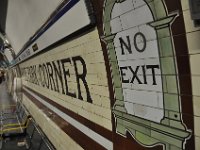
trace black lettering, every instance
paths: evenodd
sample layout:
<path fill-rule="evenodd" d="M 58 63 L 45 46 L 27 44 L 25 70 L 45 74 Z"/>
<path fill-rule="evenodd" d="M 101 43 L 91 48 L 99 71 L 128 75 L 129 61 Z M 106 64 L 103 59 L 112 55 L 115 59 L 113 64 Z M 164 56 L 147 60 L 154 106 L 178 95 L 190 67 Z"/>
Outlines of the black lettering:
<path fill-rule="evenodd" d="M 147 65 L 146 67 L 147 69 L 151 69 L 152 71 L 153 85 L 157 85 L 155 75 L 155 69 L 159 69 L 159 65 Z"/>
<path fill-rule="evenodd" d="M 72 97 L 76 98 L 76 93 L 70 93 L 69 90 L 67 81 L 67 77 L 66 76 L 70 77 L 69 69 L 66 70 L 64 65 L 66 64 L 64 63 L 70 63 L 71 65 L 71 61 L 70 58 L 65 58 L 67 59 L 63 59 L 61 60 L 62 66 L 64 77 L 66 89 L 66 95 L 68 95 Z"/>
<path fill-rule="evenodd" d="M 46 67 L 44 63 L 43 65 L 43 69 L 44 81 L 47 88 L 49 89 L 49 78 L 48 80 L 49 76 L 48 78 L 48 72 Z"/>
<path fill-rule="evenodd" d="M 132 79 L 130 83 L 133 83 L 135 79 L 137 80 L 139 84 L 143 84 L 142 83 L 138 77 L 137 74 L 138 70 L 140 66 L 137 66 L 135 71 L 132 71 L 134 70 L 130 67 L 132 66 L 128 66 L 132 73 L 133 74 Z"/>
<path fill-rule="evenodd" d="M 124 45 L 127 50 L 128 50 L 129 54 L 132 54 L 131 45 L 129 36 L 126 36 L 128 43 L 129 44 L 125 43 L 125 41 L 120 37 L 119 39 L 122 51 L 122 55 L 124 55 L 125 54 Z"/>
<path fill-rule="evenodd" d="M 32 67 L 31 65 L 28 69 L 28 81 L 32 83 L 32 82 L 31 78 L 32 80 L 31 76 L 32 77 L 31 71 L 31 67 Z"/>
<path fill-rule="evenodd" d="M 43 66 L 41 64 L 39 65 L 39 70 L 38 73 L 39 73 L 39 77 L 40 77 L 41 84 L 43 87 L 45 87 L 45 81 L 44 81 L 44 70 L 43 70 Z M 42 76 L 42 72 L 43 72 L 43 76 Z M 42 78 L 43 77 L 43 78 Z"/>
<path fill-rule="evenodd" d="M 84 84 L 87 95 L 87 102 L 92 103 L 91 95 L 90 94 L 86 79 L 84 78 L 86 78 L 87 70 L 85 62 L 82 57 L 78 56 L 72 58 L 74 64 L 76 76 L 77 83 L 78 93 L 78 98 L 82 100 L 83 100 L 83 98 L 81 94 L 80 84 L 80 80 L 82 80 L 83 84 Z M 83 70 L 82 74 L 78 72 L 77 63 L 78 62 L 80 62 L 82 64 Z"/>
<path fill-rule="evenodd" d="M 140 52 L 144 52 L 144 51 L 146 48 L 146 39 L 143 33 L 139 32 L 135 34 L 134 37 L 134 45 L 137 51 Z M 143 42 L 143 47 L 141 48 L 138 47 L 137 38 L 139 36 L 142 38 Z"/>
<path fill-rule="evenodd" d="M 144 84 L 147 84 L 146 71 L 145 65 L 141 66 L 142 68 L 143 74 Z"/>
<path fill-rule="evenodd" d="M 46 63 L 49 76 L 49 81 L 51 86 L 51 90 L 55 89 L 53 90 L 57 91 L 53 77 L 53 70 L 52 66 L 50 62 L 48 62 Z M 53 81 L 53 85 L 52 87 L 52 83 Z M 55 88 L 53 88 L 53 87 L 54 87 Z"/>
<path fill-rule="evenodd" d="M 129 68 L 127 67 L 120 67 L 121 74 L 122 82 L 123 83 L 129 83 L 129 80 L 125 80 L 124 77 L 125 76 L 127 75 L 123 72 L 123 70 L 127 70 Z"/>
<path fill-rule="evenodd" d="M 36 66 L 37 65 L 33 66 L 33 74 L 32 72 L 33 75 L 34 83 L 38 85 L 39 85 L 39 80 L 38 82 L 37 73 Z"/>
<path fill-rule="evenodd" d="M 55 66 L 57 65 L 53 62 L 52 62 L 55 74 L 56 84 L 58 91 L 59 92 L 60 92 L 59 88 L 58 79 L 58 77 L 62 87 L 62 94 L 66 94 L 64 92 L 63 82 L 61 69 L 59 61 L 57 61 L 58 67 Z"/>

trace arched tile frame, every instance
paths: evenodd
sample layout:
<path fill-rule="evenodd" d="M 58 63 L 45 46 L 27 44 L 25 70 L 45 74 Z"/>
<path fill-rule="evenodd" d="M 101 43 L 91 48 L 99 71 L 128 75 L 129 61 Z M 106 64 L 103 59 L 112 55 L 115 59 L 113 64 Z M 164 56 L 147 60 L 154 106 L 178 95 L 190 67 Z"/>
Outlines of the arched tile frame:
<path fill-rule="evenodd" d="M 174 20 L 179 16 L 178 11 L 168 15 L 167 9 L 163 0 L 143 0 L 147 5 L 151 11 L 154 19 L 153 23 L 152 21 L 147 24 L 155 29 L 157 35 L 158 41 L 160 60 L 162 79 L 162 85 L 169 85 L 170 80 L 166 80 L 169 74 L 174 79 L 173 88 L 176 89 L 175 93 L 173 97 L 164 92 L 167 90 L 165 86 L 162 86 L 164 94 L 163 93 L 164 105 L 164 116 L 160 123 L 154 122 L 128 113 L 125 107 L 124 100 L 122 84 L 121 78 L 119 70 L 118 62 L 115 50 L 114 41 L 116 34 L 112 34 L 111 27 L 111 16 L 112 10 L 115 4 L 123 2 L 127 0 L 106 0 L 104 4 L 104 16 L 103 20 L 104 26 L 104 35 L 101 39 L 106 43 L 107 47 L 110 67 L 112 75 L 112 80 L 115 99 L 116 100 L 112 110 L 115 117 L 116 128 L 116 132 L 126 137 L 126 133 L 129 132 L 136 141 L 142 145 L 148 147 L 152 147 L 160 144 L 164 145 L 166 150 L 170 150 L 175 148 L 178 150 L 184 149 L 184 144 L 191 134 L 185 125 L 182 120 L 181 111 L 181 100 L 178 94 L 179 92 L 180 94 L 179 87 L 178 71 L 176 62 L 175 51 L 173 44 L 173 40 L 171 37 L 171 26 Z M 165 42 L 169 44 L 166 48 L 162 41 L 162 37 L 168 37 Z M 168 55 L 174 56 L 166 62 L 164 57 Z M 172 64 L 170 71 L 167 66 L 169 64 Z M 173 105 L 169 103 L 173 98 Z"/>

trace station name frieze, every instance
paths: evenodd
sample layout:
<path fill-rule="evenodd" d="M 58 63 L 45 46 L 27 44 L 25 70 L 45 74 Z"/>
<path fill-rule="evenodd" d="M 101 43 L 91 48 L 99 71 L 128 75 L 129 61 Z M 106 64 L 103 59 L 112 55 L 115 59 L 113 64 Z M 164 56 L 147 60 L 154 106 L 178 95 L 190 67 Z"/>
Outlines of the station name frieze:
<path fill-rule="evenodd" d="M 81 83 L 85 89 L 87 98 L 86 99 L 87 102 L 92 103 L 92 100 L 89 89 L 86 79 L 87 73 L 87 69 L 86 64 L 84 60 L 81 56 L 74 56 L 76 57 L 66 58 L 62 59 L 35 65 L 33 65 L 28 67 L 22 68 L 22 75 L 26 81 L 30 82 L 34 84 L 38 85 L 65 95 L 83 100 L 83 95 L 81 87 Z M 76 84 L 76 91 L 72 91 L 70 85 L 71 85 L 69 80 L 71 76 L 75 76 L 76 80 L 74 83 Z M 72 72 L 71 67 L 73 67 L 73 71 Z"/>

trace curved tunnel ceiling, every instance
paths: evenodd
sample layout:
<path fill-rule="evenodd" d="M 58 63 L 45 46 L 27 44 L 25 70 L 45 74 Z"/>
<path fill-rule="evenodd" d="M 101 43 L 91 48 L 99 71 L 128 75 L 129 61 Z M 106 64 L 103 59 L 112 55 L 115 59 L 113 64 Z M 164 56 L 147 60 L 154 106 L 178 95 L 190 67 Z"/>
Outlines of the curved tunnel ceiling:
<path fill-rule="evenodd" d="M 16 54 L 17 55 L 24 45 L 47 20 L 55 9 L 58 7 L 63 0 L 10 0 L 1 0 L 0 3 L 0 29 L 1 33 L 5 34 L 11 45 Z"/>

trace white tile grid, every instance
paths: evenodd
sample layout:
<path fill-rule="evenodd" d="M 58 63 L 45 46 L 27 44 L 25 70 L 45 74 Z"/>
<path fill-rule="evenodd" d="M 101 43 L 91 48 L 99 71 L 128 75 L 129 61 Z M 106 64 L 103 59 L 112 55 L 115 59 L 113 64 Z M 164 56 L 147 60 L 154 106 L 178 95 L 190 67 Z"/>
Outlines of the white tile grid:
<path fill-rule="evenodd" d="M 125 13 L 134 9 L 138 9 L 138 8 L 143 6 L 147 4 L 143 1 L 145 0 L 127 0 L 121 3 L 115 3 L 115 4 L 113 8 L 111 18 L 114 18 L 119 16 Z"/>
<path fill-rule="evenodd" d="M 128 113 L 132 115 L 136 116 L 149 120 L 157 122 L 160 122 L 161 120 L 164 116 L 164 109 L 162 108 L 151 106 L 144 105 L 135 103 L 125 102 L 125 107 Z"/>
<path fill-rule="evenodd" d="M 149 8 L 147 5 L 145 5 L 136 9 L 126 13 L 120 16 L 120 17 L 122 24 L 123 30 L 130 29 L 128 28 L 134 27 L 145 24 L 149 22 L 152 22 L 153 21 L 153 17 Z"/>
<path fill-rule="evenodd" d="M 136 9 L 143 6 L 144 5 L 145 5 L 147 4 L 143 1 L 145 0 L 132 0 L 133 2 L 134 8 Z"/>
<path fill-rule="evenodd" d="M 154 91 L 151 92 L 147 91 L 140 91 L 127 89 L 123 89 L 123 94 L 126 102 L 137 104 L 148 106 L 148 107 L 163 108 L 163 93 L 158 93 Z"/>
<path fill-rule="evenodd" d="M 133 6 L 132 0 L 127 0 L 121 3 L 115 3 L 115 4 L 112 11 L 111 18 L 114 18 L 119 16 L 135 8 Z"/>
<path fill-rule="evenodd" d="M 143 59 L 154 58 L 158 58 L 159 56 L 157 41 L 155 39 L 154 41 L 150 41 L 146 43 L 146 47 L 144 51 L 142 52 L 138 52 L 135 47 L 136 46 L 132 45 L 132 54 L 130 54 L 127 56 L 129 60 L 130 59 Z M 144 46 L 142 42 L 142 47 Z"/>
<path fill-rule="evenodd" d="M 135 115 L 142 118 L 153 121 L 160 123 L 161 119 L 162 120 L 164 116 L 164 110 L 162 109 L 157 109 L 152 107 L 148 107 L 140 105 L 134 105 L 133 107 L 135 110 Z"/>
<path fill-rule="evenodd" d="M 122 31 L 122 29 L 120 19 L 121 18 L 117 17 L 115 18 L 110 21 L 111 27 L 111 33 L 114 34 L 118 32 Z"/>
<path fill-rule="evenodd" d="M 126 109 L 129 114 L 134 115 L 135 115 L 135 112 L 133 106 L 135 105 L 133 103 L 127 102 L 125 100 L 124 104 Z"/>
<path fill-rule="evenodd" d="M 137 26 L 139 27 L 139 31 L 143 33 L 145 35 L 146 41 L 150 41 L 155 40 L 157 39 L 156 30 L 150 26 L 146 24 L 141 24 L 143 25 Z"/>

